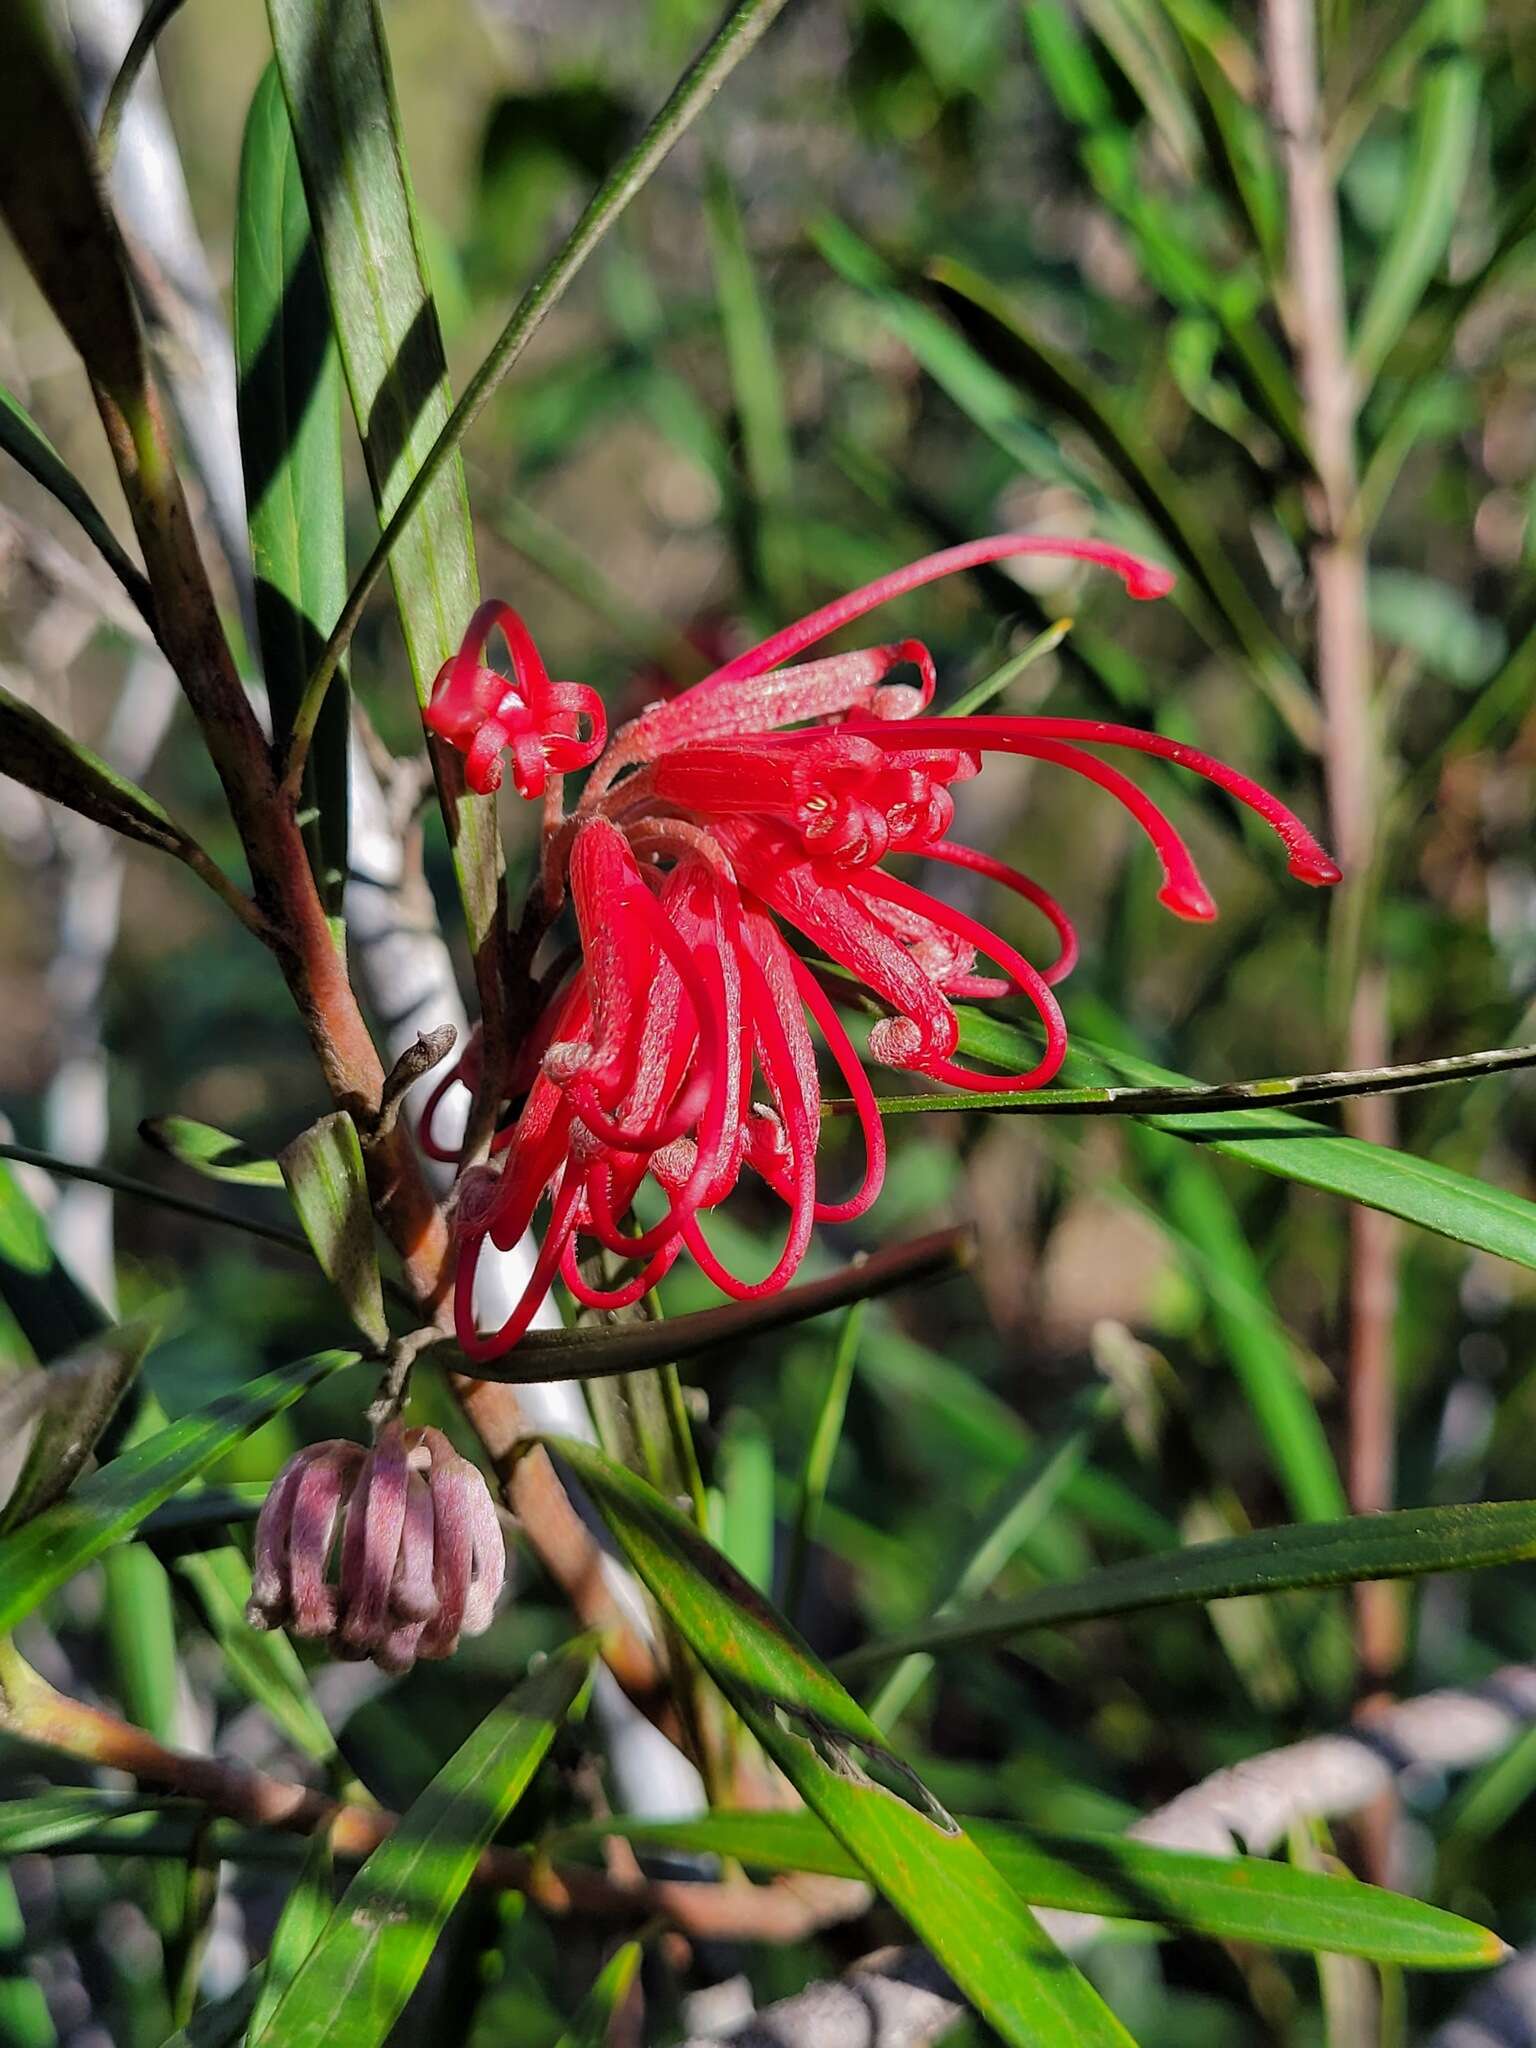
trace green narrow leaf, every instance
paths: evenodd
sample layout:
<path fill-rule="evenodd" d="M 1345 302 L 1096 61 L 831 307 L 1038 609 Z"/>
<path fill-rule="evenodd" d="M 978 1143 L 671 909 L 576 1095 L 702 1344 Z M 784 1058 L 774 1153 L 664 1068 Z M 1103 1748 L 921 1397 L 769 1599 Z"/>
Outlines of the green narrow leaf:
<path fill-rule="evenodd" d="M 247 2038 L 253 2045 L 262 2038 L 302 1966 L 320 1941 L 333 1910 L 334 1862 L 328 1829 L 321 1828 L 311 1840 L 304 1861 L 275 1928 L 250 2017 Z"/>
<path fill-rule="evenodd" d="M 608 1961 L 583 2002 L 571 2025 L 555 2044 L 555 2048 L 604 2048 L 613 2020 L 628 1994 L 637 1974 L 643 1953 L 640 1943 L 631 1941 L 624 1944 Z"/>
<path fill-rule="evenodd" d="M 1149 1125 L 1275 1176 L 1371 1206 L 1452 1239 L 1530 1267 L 1536 1267 L 1536 1203 L 1428 1160 L 1334 1133 L 1303 1118 L 1282 1111 L 1241 1108 L 1227 1115 L 1159 1114 L 1145 1117 Z M 1063 1067 L 1068 1083 L 1102 1087 L 1118 1078 L 1149 1087 L 1194 1085 L 1186 1078 L 1122 1051 L 1077 1040 Z M 962 1049 L 1003 1066 L 1031 1065 L 1038 1054 L 1031 1034 L 1005 1021 L 960 1009 Z"/>
<path fill-rule="evenodd" d="M 1339 1586 L 1366 1580 L 1413 1577 L 1520 1562 L 1536 1555 L 1536 1500 L 1413 1509 L 1347 1518 L 1339 1522 L 1289 1526 L 1195 1546 L 1170 1555 L 1131 1560 L 1101 1568 L 1071 1583 L 1044 1585 L 1019 1598 L 975 1608 L 945 1621 L 931 1622 L 863 1646 L 837 1661 L 841 1673 L 863 1672 L 915 1651 L 942 1652 L 1004 1641 L 1032 1629 L 1160 1607 L 1282 1591 Z"/>
<path fill-rule="evenodd" d="M 52 723 L 45 716 L 4 688 L 0 688 L 0 764 L 5 774 L 71 810 L 119 834 L 184 859 L 195 844 L 154 799 Z"/>
<path fill-rule="evenodd" d="M 66 1499 L 0 1541 L 0 1634 L 10 1629 L 61 1584 L 134 1528 L 157 1506 L 260 1425 L 288 1407 L 313 1386 L 356 1360 L 355 1352 L 325 1352 L 267 1374 L 170 1426 L 136 1449 L 121 1456 L 77 1486 Z"/>
<path fill-rule="evenodd" d="M 761 1593 L 771 1591 L 774 1550 L 774 1474 L 772 1437 L 760 1418 L 740 1408 L 727 1416 L 719 1452 L 719 1474 L 722 1502 L 721 1548 L 742 1576 Z"/>
<path fill-rule="evenodd" d="M 382 22 L 375 0 L 268 0 L 268 17 L 345 377 L 381 524 L 395 511 L 452 411 L 441 332 L 410 181 Z M 419 702 L 425 704 L 439 669 L 458 644 L 478 601 L 479 589 L 463 463 L 456 452 L 437 477 L 389 558 L 401 628 Z M 492 800 L 468 793 L 457 755 L 439 748 L 435 761 L 487 1029 L 494 1040 L 501 996 L 494 960 L 499 929 L 501 855 Z"/>
<path fill-rule="evenodd" d="M 474 1376 L 514 1384 L 618 1375 L 712 1351 L 897 1288 L 945 1278 L 967 1269 L 974 1251 L 969 1231 L 950 1229 L 880 1249 L 861 1263 L 768 1296 L 700 1311 L 655 1324 L 624 1325 L 602 1331 L 581 1329 L 530 1332 L 509 1354 L 474 1364 Z"/>
<path fill-rule="evenodd" d="M 319 1264 L 340 1295 L 354 1324 L 378 1351 L 388 1344 L 389 1334 L 375 1240 L 373 1215 L 360 1143 L 354 1124 L 344 1110 L 323 1117 L 281 1151 L 278 1163 L 295 1209 Z"/>
<path fill-rule="evenodd" d="M 1211 1937 L 1300 1950 L 1323 1949 L 1421 1968 L 1462 1969 L 1485 1967 L 1505 1951 L 1500 1938 L 1468 1919 L 1351 1878 L 1314 1875 L 1262 1857 L 1206 1855 L 1111 1835 L 1038 1830 L 983 1819 L 963 1818 L 961 1823 L 1012 1887 L 1031 1904 L 1121 1919 L 1143 1920 Z M 676 1852 L 731 1857 L 754 1869 L 857 1877 L 860 1865 L 814 1814 L 717 1811 L 691 1820 L 660 1821 L 622 1816 L 562 1831 L 546 1845 L 552 1856 L 612 1836 Z"/>
<path fill-rule="evenodd" d="M 354 1878 L 260 2035 L 252 2037 L 250 2048 L 326 2048 L 343 2039 L 349 2048 L 372 2048 L 385 2040 L 429 1961 L 443 1926 L 470 1877 L 481 1851 L 515 1807 L 557 1732 L 584 1693 L 593 1663 L 591 1646 L 580 1642 L 551 1657 L 472 1733 Z"/>
<path fill-rule="evenodd" d="M 1423 12 L 1437 16 L 1438 36 L 1422 62 L 1406 187 L 1395 213 L 1391 238 L 1371 268 L 1371 286 L 1357 323 L 1352 350 L 1353 366 L 1362 391 L 1368 388 L 1412 316 L 1447 250 L 1470 168 L 1481 104 L 1481 69 L 1474 44 L 1483 22 L 1482 0 L 1443 0 Z"/>
<path fill-rule="evenodd" d="M 236 219 L 233 306 L 240 431 L 263 671 L 272 707 L 274 740 L 285 744 L 307 680 L 346 598 L 346 581 L 339 360 L 280 79 L 273 65 L 263 75 L 250 105 L 241 156 Z M 311 862 L 328 916 L 340 917 L 347 865 L 349 707 L 345 671 L 339 670 L 317 726 L 306 768 L 302 807 L 317 814 L 305 831 Z"/>
<path fill-rule="evenodd" d="M 186 1800 L 174 1800 L 134 1791 L 111 1791 L 97 1787 L 56 1788 L 25 1798 L 0 1801 L 0 1859 L 67 1848 L 76 1841 L 118 1821 L 169 1813 L 181 1819 L 194 1811 Z"/>
<path fill-rule="evenodd" d="M 34 1416 L 37 1425 L 24 1464 L 8 1499 L 0 1509 L 0 1535 L 23 1524 L 67 1493 L 134 1379 L 157 1333 L 153 1325 L 138 1323 L 107 1329 L 82 1348 L 50 1363 L 43 1372 L 26 1375 L 0 1390 L 0 1440 L 11 1441 Z"/>
<path fill-rule="evenodd" d="M 773 1760 L 1007 2043 L 1059 2048 L 1061 2043 L 1125 2045 L 1130 2038 L 1077 1970 L 1063 1958 L 984 1853 L 888 1748 L 872 1722 L 780 1617 L 688 1521 L 645 1484 L 586 1444 L 551 1438 L 549 1446 L 589 1490 L 637 1574 Z"/>
<path fill-rule="evenodd" d="M 1079 1402 L 1080 1418 L 1063 1436 L 1038 1452 L 1015 1477 L 1005 1483 L 965 1561 L 930 1620 L 936 1622 L 986 1591 L 1058 1501 L 1064 1488 L 1082 1471 L 1098 1430 L 1119 1408 L 1113 1389 L 1097 1388 Z M 871 1720 L 887 1729 L 900 1717 L 933 1668 L 932 1656 L 913 1652 L 892 1671 L 869 1706 Z"/>
<path fill-rule="evenodd" d="M 10 455 L 71 514 L 124 587 L 153 632 L 155 627 L 154 602 L 148 581 L 117 540 L 98 508 L 37 424 L 9 391 L 0 385 L 0 448 Z"/>
<path fill-rule="evenodd" d="M 1327 1435 L 1299 1368 L 1296 1347 L 1274 1309 L 1258 1261 L 1213 1169 L 1196 1155 L 1148 1136 L 1146 1145 L 1161 1168 L 1159 1219 L 1193 1271 L 1208 1303 L 1213 1324 L 1264 1439 L 1273 1467 L 1298 1518 L 1326 1522 L 1346 1516 L 1349 1503 Z"/>
<path fill-rule="evenodd" d="M 828 1491 L 834 1460 L 843 1429 L 867 1311 L 865 1303 L 855 1303 L 847 1310 L 839 1325 L 826 1383 L 807 1446 L 791 1526 L 790 1544 L 784 1582 L 783 1607 L 792 1619 L 798 1612 L 806 1567 Z"/>
<path fill-rule="evenodd" d="M 239 1184 L 277 1188 L 284 1185 L 281 1167 L 275 1159 L 256 1156 L 239 1140 L 207 1124 L 183 1116 L 170 1115 L 142 1120 L 138 1133 L 144 1141 L 190 1169 L 212 1179 Z"/>

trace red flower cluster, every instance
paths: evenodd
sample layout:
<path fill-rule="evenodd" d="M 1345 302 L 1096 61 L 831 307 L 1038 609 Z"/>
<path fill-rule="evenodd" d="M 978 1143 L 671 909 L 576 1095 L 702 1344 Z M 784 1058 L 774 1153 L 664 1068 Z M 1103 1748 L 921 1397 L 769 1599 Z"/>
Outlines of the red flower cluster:
<path fill-rule="evenodd" d="M 580 941 L 578 962 L 547 998 L 533 1041 L 518 1051 L 499 1093 L 522 1108 L 496 1141 L 500 1164 L 463 1177 L 459 1200 L 458 1336 L 467 1355 L 485 1360 L 517 1342 L 558 1273 L 582 1304 L 613 1309 L 636 1301 L 687 1249 L 720 1288 L 742 1300 L 782 1287 L 799 1265 L 815 1220 L 851 1220 L 874 1202 L 884 1175 L 884 1133 L 871 1083 L 820 981 L 785 936 L 790 930 L 880 998 L 888 1011 L 868 1034 L 873 1059 L 945 1083 L 1005 1093 L 1048 1084 L 1066 1052 L 1066 1027 L 1051 987 L 1072 969 L 1078 949 L 1072 922 L 1040 885 L 997 859 L 951 840 L 954 783 L 976 776 L 987 753 L 1013 753 L 1073 770 L 1120 802 L 1149 835 L 1164 873 L 1159 899 L 1179 916 L 1208 920 L 1216 910 L 1187 845 L 1157 805 L 1089 746 L 1151 753 L 1204 777 L 1256 812 L 1281 838 L 1293 876 L 1320 886 L 1340 872 L 1300 819 L 1250 780 L 1193 748 L 1129 726 L 1066 717 L 926 717 L 936 682 L 927 648 L 910 640 L 784 667 L 816 642 L 895 596 L 942 576 L 1011 555 L 1072 555 L 1116 570 L 1135 599 L 1165 595 L 1168 573 L 1106 544 L 1009 533 L 936 553 L 814 612 L 618 730 L 610 744 L 594 693 L 549 680 L 522 622 L 504 606 L 482 606 L 458 655 L 444 667 L 427 714 L 433 729 L 465 751 L 474 788 L 498 786 L 501 751 L 511 749 L 515 786 L 530 797 L 569 767 L 597 764 L 570 817 L 550 783 L 543 865 L 548 915 L 568 889 Z M 976 920 L 885 869 L 901 853 L 961 866 L 1013 890 L 1045 915 L 1056 935 L 1056 959 L 1042 971 Z M 705 1239 L 699 1217 L 729 1195 L 749 1166 L 787 1207 L 785 1246 L 767 1276 L 747 1281 L 726 1270 Z M 959 1027 L 952 999 L 1024 995 L 1045 1028 L 1044 1055 L 1024 1074 L 978 1073 L 955 1063 Z M 856 1105 L 866 1153 L 862 1184 L 842 1201 L 822 1198 L 815 1178 L 821 1103 L 813 1023 Z M 483 1240 L 508 1249 L 549 1204 L 542 1248 L 523 1296 L 501 1329 L 482 1336 L 473 1313 L 474 1276 Z M 582 1239 L 633 1263 L 633 1278 L 609 1292 L 591 1287 L 578 1267 Z M 624 1222 L 647 1175 L 667 1200 L 660 1220 L 634 1235 Z M 514 683 L 477 665 L 491 625 L 500 623 L 513 657 Z M 429 1104 L 422 1137 L 448 1084 L 479 1081 L 475 1046 Z M 916 670 L 917 685 L 889 679 L 901 667 Z"/>

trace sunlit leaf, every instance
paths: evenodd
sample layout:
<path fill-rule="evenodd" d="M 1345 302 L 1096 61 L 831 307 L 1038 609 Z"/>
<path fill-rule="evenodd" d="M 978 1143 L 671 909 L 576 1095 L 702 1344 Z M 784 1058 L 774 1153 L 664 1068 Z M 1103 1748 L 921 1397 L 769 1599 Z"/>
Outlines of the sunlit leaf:
<path fill-rule="evenodd" d="M 0 1541 L 0 1633 L 11 1628 L 59 1586 L 111 1544 L 127 1535 L 156 1507 L 259 1426 L 291 1405 L 313 1386 L 356 1361 L 356 1353 L 325 1352 L 267 1374 L 177 1422 L 80 1483 L 67 1498 Z"/>
<path fill-rule="evenodd" d="M 695 1528 L 652 1489 L 588 1445 L 555 1438 L 548 1445 L 590 1491 L 636 1572 L 776 1765 L 1009 2044 L 1127 2043 L 1126 2033 L 1082 1977 L 1060 1954 L 978 1846 L 889 1748 L 877 1728 L 775 1611 Z"/>
<path fill-rule="evenodd" d="M 372 2048 L 386 2039 L 427 1964 L 444 1924 L 470 1878 L 479 1854 L 516 1805 L 557 1732 L 584 1693 L 593 1660 L 590 1647 L 579 1643 L 550 1658 L 478 1726 L 357 1873 L 252 2048 L 324 2048 L 342 2038 L 349 2048 Z"/>

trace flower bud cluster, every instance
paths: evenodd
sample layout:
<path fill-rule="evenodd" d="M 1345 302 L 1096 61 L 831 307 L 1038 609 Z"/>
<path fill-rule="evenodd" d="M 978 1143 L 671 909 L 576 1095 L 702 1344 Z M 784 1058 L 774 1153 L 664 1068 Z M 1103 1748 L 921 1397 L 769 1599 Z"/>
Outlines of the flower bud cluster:
<path fill-rule="evenodd" d="M 326 1642 L 334 1655 L 355 1660 L 370 1658 L 385 1672 L 404 1672 L 418 1659 L 451 1656 L 461 1636 L 482 1634 L 491 1621 L 505 1575 L 505 1548 L 495 1508 L 480 1472 L 436 1428 L 405 1429 L 396 1421 L 383 1428 L 372 1450 L 336 1438 L 308 1446 L 287 1463 L 269 1491 L 256 1527 L 248 1620 L 259 1629 L 289 1627 L 296 1636 Z"/>

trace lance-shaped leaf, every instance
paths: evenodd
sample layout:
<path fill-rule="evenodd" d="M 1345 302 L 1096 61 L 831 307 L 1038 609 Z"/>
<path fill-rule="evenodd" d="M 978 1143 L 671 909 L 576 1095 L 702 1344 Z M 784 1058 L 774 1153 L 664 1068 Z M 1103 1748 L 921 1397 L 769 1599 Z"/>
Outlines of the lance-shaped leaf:
<path fill-rule="evenodd" d="M 138 1131 L 144 1141 L 186 1167 L 209 1178 L 232 1183 L 276 1188 L 283 1185 L 282 1169 L 276 1159 L 254 1155 L 240 1140 L 210 1125 L 183 1116 L 170 1115 L 143 1120 Z"/>
<path fill-rule="evenodd" d="M 1536 1500 L 1423 1508 L 1352 1517 L 1337 1522 L 1288 1526 L 1222 1541 L 1198 1544 L 1172 1554 L 1106 1566 L 1071 1582 L 1044 1585 L 1016 1599 L 989 1603 L 864 1645 L 837 1661 L 843 1673 L 865 1671 L 917 1651 L 938 1652 L 1006 1641 L 1033 1629 L 1181 1604 L 1502 1565 L 1536 1558 Z"/>
<path fill-rule="evenodd" d="M 1435 16 L 1439 32 L 1420 64 L 1414 134 L 1407 158 L 1407 179 L 1389 240 L 1372 268 L 1370 289 L 1359 317 L 1352 349 L 1353 367 L 1363 389 L 1367 389 L 1412 316 L 1444 256 L 1453 231 L 1472 158 L 1481 108 L 1481 66 L 1475 47 L 1484 16 L 1482 0 L 1443 0 L 1423 12 Z"/>
<path fill-rule="evenodd" d="M 975 1251 L 970 1231 L 949 1229 L 881 1249 L 860 1263 L 764 1297 L 727 1304 L 662 1322 L 625 1324 L 604 1330 L 580 1329 L 529 1332 L 510 1352 L 491 1360 L 456 1363 L 455 1369 L 470 1376 L 515 1384 L 564 1379 L 593 1379 L 627 1373 L 716 1350 L 858 1301 L 877 1297 L 903 1286 L 944 1278 L 966 1270 Z"/>
<path fill-rule="evenodd" d="M 254 908 L 190 834 L 180 827 L 156 800 L 13 693 L 0 686 L 0 771 L 63 806 L 121 835 L 168 853 L 188 866 L 247 923 L 255 922 Z"/>
<path fill-rule="evenodd" d="M 1066 1961 L 981 1849 L 886 1745 L 877 1727 L 786 1623 L 691 1523 L 643 1482 L 586 1444 L 551 1438 L 547 1447 L 572 1468 L 591 1494 L 635 1571 L 767 1752 L 811 1808 L 913 1928 L 1006 2043 L 1057 2047 L 1063 2042 L 1124 2048 L 1130 2038 L 1082 1976 Z"/>
<path fill-rule="evenodd" d="M 1505 1951 L 1499 1937 L 1469 1919 L 1351 1878 L 1317 1875 L 1260 1857 L 1205 1855 L 1108 1834 L 1040 1830 L 964 1816 L 962 1825 L 1019 1894 L 1032 1904 L 1120 1919 L 1143 1920 L 1211 1937 L 1277 1947 L 1346 1953 L 1417 1968 L 1458 1969 L 1485 1967 Z M 754 1869 L 853 1877 L 860 1866 L 812 1812 L 716 1812 L 677 1822 L 618 1817 L 562 1832 L 545 1846 L 553 1857 L 610 1835 L 678 1853 L 732 1857 Z"/>
<path fill-rule="evenodd" d="M 276 743 L 285 743 L 306 682 L 346 597 L 340 377 L 329 309 L 280 80 L 270 66 L 253 96 L 242 148 L 236 226 L 233 306 L 241 448 L 254 572 L 257 624 Z M 305 834 L 311 861 L 328 915 L 340 916 L 347 865 L 349 706 L 345 675 L 339 671 L 319 720 L 306 766 L 302 809 L 314 814 Z"/>
<path fill-rule="evenodd" d="M 481 1851 L 517 1804 L 559 1728 L 584 1696 L 592 1665 L 591 1645 L 579 1641 L 551 1657 L 478 1727 L 418 1798 L 392 1835 L 364 1862 L 261 2033 L 251 2037 L 250 2048 L 325 2048 L 344 2040 L 348 2048 L 374 2048 L 385 2040 L 425 1969 L 448 1916 L 468 1882 Z"/>
<path fill-rule="evenodd" d="M 377 1350 L 389 1342 L 370 1200 L 360 1142 L 351 1118 L 342 1110 L 323 1117 L 281 1151 L 278 1164 L 299 1218 L 320 1266 L 339 1293 L 355 1325 Z"/>
<path fill-rule="evenodd" d="M 639 1968 L 643 1953 L 639 1942 L 626 1943 L 610 1958 L 584 2000 L 570 2027 L 555 2044 L 555 2048 L 604 2048 L 614 2017 L 628 1994 Z"/>
<path fill-rule="evenodd" d="M 1147 1115 L 1148 1124 L 1275 1176 L 1374 1207 L 1447 1237 L 1529 1267 L 1536 1267 L 1536 1205 L 1512 1192 L 1398 1150 L 1342 1136 L 1304 1118 L 1277 1110 L 1237 1108 L 1221 1116 L 1183 1113 Z M 1062 1070 L 1067 1082 L 1096 1088 L 1120 1078 L 1148 1088 L 1190 1086 L 1186 1078 L 1118 1049 L 1075 1041 Z M 1031 1063 L 1038 1055 L 1034 1038 L 1014 1024 L 968 1009 L 960 1011 L 962 1049 L 1005 1067 Z"/>
<path fill-rule="evenodd" d="M 0 448 L 10 455 L 71 514 L 133 600 L 153 632 L 155 624 L 153 595 L 145 577 L 120 544 L 96 505 L 39 426 L 9 391 L 0 385 Z"/>
<path fill-rule="evenodd" d="M 159 1505 L 246 1436 L 336 1371 L 356 1362 L 356 1353 L 331 1351 L 273 1371 L 174 1424 L 77 1485 L 69 1496 L 0 1541 L 0 1634 L 12 1628 L 66 1580 L 130 1532 Z"/>
<path fill-rule="evenodd" d="M 451 413 L 451 401 L 441 332 L 411 187 L 382 21 L 375 0 L 268 0 L 269 23 L 345 378 L 381 523 L 395 510 Z M 391 554 L 390 567 L 405 645 L 419 701 L 425 704 L 438 670 L 455 648 L 478 602 L 479 590 L 463 464 L 455 452 Z M 500 854 L 492 801 L 467 793 L 459 756 L 439 747 L 435 759 L 487 1027 L 493 1040 L 501 994 L 492 959 L 498 924 Z"/>
<path fill-rule="evenodd" d="M 288 1897 L 273 1934 L 248 2026 L 248 2040 L 259 2042 L 304 1963 L 316 1948 L 333 1910 L 334 1862 L 329 1832 L 322 1827 L 312 1839 L 302 1869 Z"/>
<path fill-rule="evenodd" d="M 196 845 L 157 801 L 8 690 L 0 688 L 0 760 L 5 774 L 66 807 L 114 831 L 185 860 Z"/>
<path fill-rule="evenodd" d="M 51 1363 L 45 1370 L 20 1376 L 0 1390 L 0 1441 L 11 1441 L 31 1424 L 35 1427 L 24 1463 L 8 1499 L 0 1509 L 0 1534 L 18 1527 L 62 1498 L 83 1468 L 131 1382 L 156 1334 L 154 1326 L 138 1322 L 107 1330 L 79 1350 Z"/>

